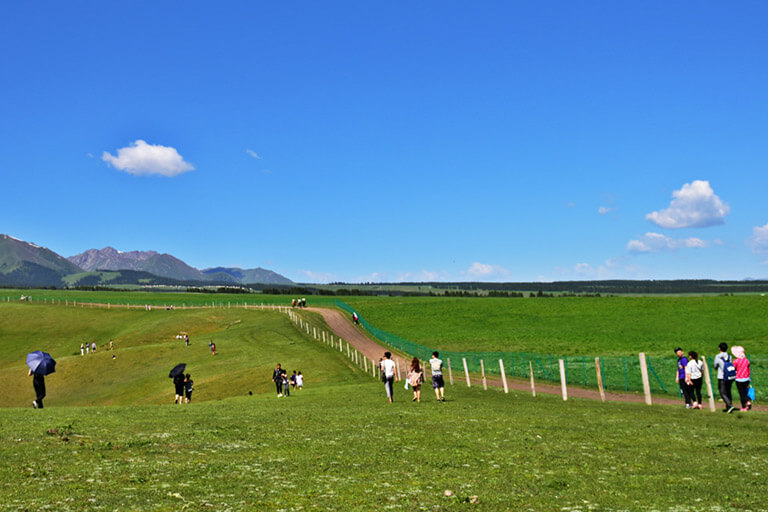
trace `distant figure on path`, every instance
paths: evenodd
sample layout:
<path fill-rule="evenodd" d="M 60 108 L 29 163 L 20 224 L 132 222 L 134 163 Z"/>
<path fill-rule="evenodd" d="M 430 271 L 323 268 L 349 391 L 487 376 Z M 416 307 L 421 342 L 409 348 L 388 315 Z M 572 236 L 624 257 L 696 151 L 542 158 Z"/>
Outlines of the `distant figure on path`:
<path fill-rule="evenodd" d="M 421 391 L 421 385 L 423 381 L 423 373 L 418 358 L 414 357 L 411 362 L 410 370 L 408 374 L 408 381 L 413 390 L 413 397 L 412 401 L 416 401 L 420 403 Z"/>
<path fill-rule="evenodd" d="M 211 341 L 210 346 L 211 352 L 214 357 L 216 354 L 216 344 Z"/>
<path fill-rule="evenodd" d="M 36 399 L 31 403 L 35 409 L 43 409 L 43 400 L 46 395 L 45 380 L 44 375 L 33 373 L 31 369 L 28 372 L 28 376 L 33 376 L 33 385 L 36 395 Z"/>
<path fill-rule="evenodd" d="M 194 390 L 193 385 L 193 381 L 191 378 L 191 374 L 187 373 L 184 382 L 185 400 L 186 404 L 190 404 L 193 390 Z"/>
<path fill-rule="evenodd" d="M 384 359 L 380 363 L 380 368 L 382 375 L 382 379 L 385 385 L 385 389 L 389 403 L 393 403 L 393 386 L 395 371 L 395 363 L 391 358 L 391 353 L 388 351 L 384 353 Z"/>
<path fill-rule="evenodd" d="M 680 390 L 685 402 L 685 406 L 688 410 L 692 407 L 689 386 L 686 382 L 686 368 L 688 364 L 688 359 L 684 356 L 683 349 L 679 347 L 675 349 L 675 353 L 678 357 L 676 378 L 676 383 L 678 383 Z"/>
<path fill-rule="evenodd" d="M 727 351 L 729 346 L 725 343 L 720 343 L 719 348 L 720 352 L 715 356 L 713 366 L 717 369 L 718 389 L 719 393 L 725 405 L 723 412 L 730 413 L 734 411 L 732 400 L 732 387 L 736 374 L 735 366 L 733 364 Z"/>
<path fill-rule="evenodd" d="M 432 357 L 429 361 L 432 373 L 432 384 L 436 397 L 438 401 L 445 401 L 444 394 L 444 381 L 442 373 L 443 363 L 441 359 L 439 359 L 439 354 L 436 350 L 432 355 Z"/>
<path fill-rule="evenodd" d="M 184 337 L 185 342 L 185 346 L 189 346 L 189 338 L 188 334 L 185 334 Z"/>
<path fill-rule="evenodd" d="M 96 351 L 96 345 L 95 340 L 93 343 L 92 341 L 91 349 L 94 354 Z"/>
<path fill-rule="evenodd" d="M 174 404 L 182 404 L 184 399 L 184 388 L 185 378 L 184 373 L 180 372 L 173 377 L 173 383 L 175 387 L 175 397 Z"/>
<path fill-rule="evenodd" d="M 697 352 L 693 351 L 688 351 L 689 361 L 686 367 L 686 382 L 689 387 L 689 391 L 693 400 L 692 408 L 702 410 L 702 395 L 701 391 L 702 387 L 702 376 L 703 362 L 699 361 Z"/>
<path fill-rule="evenodd" d="M 285 397 L 289 397 L 290 395 L 290 380 L 287 374 L 287 372 L 283 372 L 281 378 L 282 376 L 283 396 Z"/>
<path fill-rule="evenodd" d="M 109 345 L 109 349 L 110 351 L 113 350 L 113 340 L 110 339 Z"/>
<path fill-rule="evenodd" d="M 297 374 L 295 370 L 292 373 L 291 377 L 290 375 L 290 383 L 293 390 L 296 390 L 297 386 Z"/>
<path fill-rule="evenodd" d="M 85 348 L 83 343 L 81 343 L 80 348 L 81 355 L 82 357 L 85 353 Z"/>
<path fill-rule="evenodd" d="M 301 371 L 299 371 L 296 377 L 296 384 L 299 390 L 303 389 L 303 376 Z"/>
<path fill-rule="evenodd" d="M 736 376 L 735 380 L 737 388 L 739 392 L 741 404 L 741 411 L 743 412 L 751 409 L 752 403 L 749 397 L 749 391 L 751 379 L 750 361 L 746 357 L 744 348 L 741 346 L 734 346 L 731 350 L 736 359 L 733 363 L 736 369 Z"/>
<path fill-rule="evenodd" d="M 279 362 L 273 372 L 272 381 L 276 384 L 277 397 L 282 397 L 282 378 L 286 371 L 282 369 Z"/>
<path fill-rule="evenodd" d="M 359 324 L 359 317 L 357 313 L 355 312 L 354 311 L 352 316 L 353 320 L 354 325 L 355 324 Z"/>

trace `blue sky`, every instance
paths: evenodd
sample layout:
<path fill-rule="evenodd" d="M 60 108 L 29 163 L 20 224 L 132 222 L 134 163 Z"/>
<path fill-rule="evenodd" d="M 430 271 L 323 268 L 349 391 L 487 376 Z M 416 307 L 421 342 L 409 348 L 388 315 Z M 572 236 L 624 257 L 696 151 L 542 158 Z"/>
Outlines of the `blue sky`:
<path fill-rule="evenodd" d="M 18 2 L 4 7 L 0 22 L 0 170 L 4 191 L 0 205 L 0 231 L 70 256 L 94 247 L 167 252 L 198 268 L 215 266 L 266 267 L 299 282 L 460 280 L 509 281 L 601 279 L 768 278 L 768 143 L 768 32 L 766 3 L 675 2 L 163 2 Z"/>

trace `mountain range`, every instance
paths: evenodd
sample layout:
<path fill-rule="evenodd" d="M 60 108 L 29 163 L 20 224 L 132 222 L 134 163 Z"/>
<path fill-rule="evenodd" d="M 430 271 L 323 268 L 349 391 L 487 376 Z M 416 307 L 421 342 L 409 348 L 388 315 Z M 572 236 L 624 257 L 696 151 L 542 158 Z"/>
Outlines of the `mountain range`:
<path fill-rule="evenodd" d="M 84 286 L 114 284 L 257 284 L 292 285 L 292 281 L 277 273 L 263 268 L 247 269 L 220 267 L 201 270 L 194 268 L 174 256 L 153 251 L 135 251 L 123 252 L 110 247 L 99 250 L 91 249 L 71 257 L 65 258 L 46 248 L 3 234 L 0 238 L 0 286 Z"/>

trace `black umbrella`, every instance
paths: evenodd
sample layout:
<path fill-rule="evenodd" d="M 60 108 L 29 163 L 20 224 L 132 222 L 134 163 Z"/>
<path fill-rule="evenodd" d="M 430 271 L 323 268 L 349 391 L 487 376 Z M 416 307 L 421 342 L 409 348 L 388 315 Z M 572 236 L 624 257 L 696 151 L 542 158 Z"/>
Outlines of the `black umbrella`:
<path fill-rule="evenodd" d="M 183 373 L 186 367 L 186 363 L 182 363 L 177 365 L 169 372 L 169 378 L 173 378 L 178 375 Z"/>
<path fill-rule="evenodd" d="M 48 353 L 40 351 L 35 351 L 27 355 L 26 362 L 32 372 L 39 375 L 47 375 L 55 372 L 55 365 L 56 363 Z"/>

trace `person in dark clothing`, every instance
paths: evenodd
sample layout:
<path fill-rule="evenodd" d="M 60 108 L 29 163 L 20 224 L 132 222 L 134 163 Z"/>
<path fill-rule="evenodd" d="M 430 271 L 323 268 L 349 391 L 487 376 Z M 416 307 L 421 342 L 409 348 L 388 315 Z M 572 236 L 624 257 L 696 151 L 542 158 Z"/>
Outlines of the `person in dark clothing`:
<path fill-rule="evenodd" d="M 36 394 L 36 398 L 32 404 L 35 409 L 43 409 L 43 398 L 46 396 L 45 379 L 44 375 L 33 373 L 31 368 L 28 373 L 29 376 L 33 376 L 33 386 Z"/>
<path fill-rule="evenodd" d="M 683 349 L 679 347 L 675 349 L 675 353 L 678 357 L 678 361 L 676 378 L 676 382 L 679 386 L 681 394 L 684 399 L 686 408 L 688 409 L 692 408 L 691 387 L 686 382 L 686 375 L 685 370 L 688 364 L 688 359 L 684 354 Z"/>
<path fill-rule="evenodd" d="M 191 378 L 191 374 L 187 373 L 184 383 L 185 391 L 185 400 L 188 405 L 191 401 L 192 391 L 194 390 L 193 385 L 193 381 Z"/>
<path fill-rule="evenodd" d="M 282 369 L 280 364 L 278 363 L 273 373 L 272 380 L 275 384 L 278 398 L 283 396 L 283 378 L 286 373 L 285 369 Z"/>
<path fill-rule="evenodd" d="M 176 404 L 182 404 L 184 400 L 184 384 L 185 378 L 184 374 L 180 372 L 173 377 L 173 381 L 175 388 L 175 392 L 176 396 L 174 402 Z"/>
<path fill-rule="evenodd" d="M 728 345 L 720 342 L 719 347 L 720 352 L 715 356 L 713 365 L 717 371 L 718 387 L 719 393 L 725 405 L 723 412 L 730 413 L 734 411 L 732 400 L 732 388 L 735 377 L 735 372 L 729 376 L 726 371 L 727 366 L 734 367 L 728 353 Z"/>

